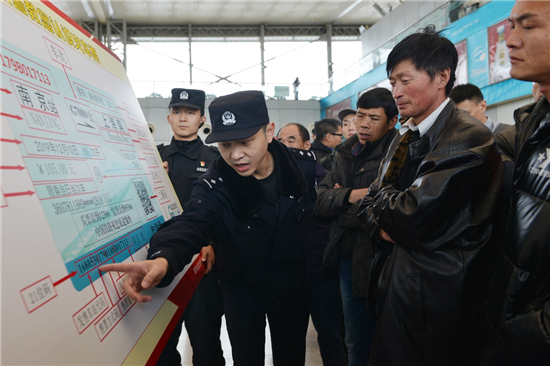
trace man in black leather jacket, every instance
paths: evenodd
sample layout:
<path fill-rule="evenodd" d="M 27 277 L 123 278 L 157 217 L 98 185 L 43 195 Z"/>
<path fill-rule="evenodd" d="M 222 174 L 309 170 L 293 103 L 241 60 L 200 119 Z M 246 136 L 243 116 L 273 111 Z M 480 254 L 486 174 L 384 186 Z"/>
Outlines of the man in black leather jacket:
<path fill-rule="evenodd" d="M 488 287 L 487 302 L 487 313 L 492 335 L 493 344 L 489 346 L 488 362 L 500 365 L 548 365 L 550 361 L 550 265 L 550 102 L 550 49 L 547 44 L 550 34 L 550 1 L 517 1 L 510 15 L 513 31 L 507 40 L 512 64 L 511 76 L 516 79 L 539 83 L 543 96 L 539 101 L 521 108 L 515 111 L 516 131 L 515 145 L 511 143 L 508 153 L 515 161 L 512 190 L 508 220 L 500 240 L 502 245 L 493 262 L 493 274 Z"/>
<path fill-rule="evenodd" d="M 432 25 L 420 33 L 409 35 L 393 49 L 388 58 L 387 69 L 394 97 L 401 115 L 408 118 L 399 131 L 381 165 L 379 174 L 362 203 L 360 212 L 366 229 L 376 240 L 376 249 L 369 286 L 369 297 L 375 297 L 378 317 L 369 365 L 472 365 L 475 361 L 468 348 L 473 316 L 481 295 L 481 286 L 488 268 L 487 252 L 491 247 L 490 238 L 501 181 L 501 158 L 491 131 L 465 112 L 458 109 L 448 97 L 454 83 L 458 56 L 453 43 L 435 32 Z"/>

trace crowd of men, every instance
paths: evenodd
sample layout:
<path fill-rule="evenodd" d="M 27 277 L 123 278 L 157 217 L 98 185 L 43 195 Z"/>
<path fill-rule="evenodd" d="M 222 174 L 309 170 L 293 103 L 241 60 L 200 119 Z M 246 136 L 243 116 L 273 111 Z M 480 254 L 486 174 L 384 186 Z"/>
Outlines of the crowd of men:
<path fill-rule="evenodd" d="M 534 82 L 541 96 L 535 102 L 514 111 L 515 127 L 497 123 L 485 115 L 487 104 L 479 88 L 471 84 L 455 86 L 458 57 L 455 45 L 429 27 L 400 41 L 388 56 L 386 68 L 392 91 L 377 87 L 361 95 L 354 110 L 342 110 L 337 119 L 326 118 L 316 123 L 313 143 L 304 125 L 292 122 L 275 131 L 262 92 L 246 91 L 216 98 L 209 107 L 212 130 L 205 143 L 217 143 L 218 149 L 204 145 L 197 134 L 204 121 L 204 91 L 174 88 L 167 118 L 175 135 L 170 144 L 158 148 L 183 208 L 183 214 L 164 223 L 151 239 L 148 261 L 105 265 L 101 270 L 126 272 L 123 288 L 137 302 L 151 301 L 151 297 L 141 292 L 155 286 L 167 286 L 199 251 L 209 272 L 199 286 L 159 360 L 159 365 L 181 365 L 176 345 L 184 320 L 193 348 L 193 365 L 226 365 L 220 343 L 221 316 L 225 314 L 234 365 L 264 366 L 265 320 L 269 320 L 274 366 L 305 365 L 307 321 L 311 318 L 317 332 L 323 365 L 550 365 L 550 224 L 550 95 L 550 1 L 518 0 L 509 15 L 513 30 L 507 40 L 514 79 Z"/>

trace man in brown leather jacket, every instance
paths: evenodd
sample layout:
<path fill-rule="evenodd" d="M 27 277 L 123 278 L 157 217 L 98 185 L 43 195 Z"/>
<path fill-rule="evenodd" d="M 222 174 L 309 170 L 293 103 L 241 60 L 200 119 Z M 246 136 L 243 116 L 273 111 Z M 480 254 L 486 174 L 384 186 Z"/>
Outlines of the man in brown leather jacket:
<path fill-rule="evenodd" d="M 454 83 L 458 56 L 453 44 L 429 27 L 422 33 L 411 34 L 397 45 L 388 56 L 387 69 L 394 98 L 401 115 L 408 118 L 399 131 L 382 163 L 377 180 L 372 184 L 361 206 L 365 229 L 374 237 L 376 250 L 369 283 L 369 298 L 376 301 L 378 317 L 369 365 L 474 365 L 468 344 L 471 319 L 481 297 L 479 286 L 485 277 L 488 266 L 485 256 L 491 247 L 490 237 L 501 180 L 501 158 L 491 131 L 456 106 L 448 97 Z"/>

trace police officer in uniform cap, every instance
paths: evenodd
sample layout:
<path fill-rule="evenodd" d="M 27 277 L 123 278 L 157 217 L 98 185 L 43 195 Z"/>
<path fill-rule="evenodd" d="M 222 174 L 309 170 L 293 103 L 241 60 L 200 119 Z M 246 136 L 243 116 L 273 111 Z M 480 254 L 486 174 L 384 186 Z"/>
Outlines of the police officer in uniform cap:
<path fill-rule="evenodd" d="M 101 271 L 119 271 L 127 273 L 123 286 L 129 297 L 138 302 L 152 301 L 151 296 L 139 293 L 153 286 L 164 286 L 171 282 L 176 274 L 182 270 L 201 249 L 204 242 L 214 237 L 219 242 L 216 257 L 223 296 L 225 317 L 235 366 L 265 366 L 265 322 L 267 317 L 270 327 L 274 365 L 303 366 L 305 362 L 305 340 L 308 322 L 307 296 L 305 289 L 305 248 L 301 227 L 303 218 L 313 206 L 310 192 L 316 188 L 308 183 L 290 151 L 273 138 L 275 126 L 270 122 L 264 95 L 259 91 L 245 91 L 217 98 L 209 106 L 213 130 L 206 142 L 218 142 L 221 156 L 194 185 L 192 195 L 182 214 L 163 224 L 150 240 L 149 261 L 113 264 L 102 266 Z"/>
<path fill-rule="evenodd" d="M 169 145 L 162 144 L 157 146 L 163 162 L 179 200 L 182 205 L 189 201 L 193 185 L 197 178 L 206 172 L 211 163 L 220 156 L 217 148 L 205 145 L 197 134 L 207 119 L 204 114 L 205 92 L 201 90 L 174 88 L 172 92 L 167 119 L 171 126 L 174 135 Z M 199 284 L 185 311 L 173 332 L 158 361 L 157 365 L 181 365 L 181 356 L 177 350 L 177 346 L 184 320 L 193 352 L 193 365 L 198 366 L 221 366 L 225 365 L 220 339 L 221 320 L 223 313 L 223 304 L 216 266 L 212 266 Z M 213 248 L 205 240 L 203 254 L 209 253 L 213 255 Z"/>

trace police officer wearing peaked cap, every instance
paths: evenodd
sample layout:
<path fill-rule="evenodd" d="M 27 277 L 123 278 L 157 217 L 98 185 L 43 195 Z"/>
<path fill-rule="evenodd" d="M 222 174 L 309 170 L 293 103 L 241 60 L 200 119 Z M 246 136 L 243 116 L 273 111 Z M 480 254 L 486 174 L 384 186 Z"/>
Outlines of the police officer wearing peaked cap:
<path fill-rule="evenodd" d="M 194 186 L 191 198 L 181 215 L 163 224 L 151 240 L 150 260 L 141 262 L 114 264 L 102 267 L 102 271 L 121 271 L 129 273 L 123 287 L 132 299 L 140 302 L 152 300 L 150 296 L 139 293 L 142 289 L 157 285 L 166 285 L 186 266 L 201 248 L 200 244 L 211 237 L 216 238 L 219 244 L 216 259 L 220 273 L 219 279 L 222 289 L 227 326 L 235 366 L 263 366 L 265 362 L 265 318 L 269 320 L 274 365 L 301 366 L 305 364 L 305 340 L 308 322 L 307 298 L 305 288 L 305 251 L 300 223 L 312 205 L 309 191 L 315 188 L 307 183 L 291 152 L 283 145 L 273 139 L 275 126 L 270 122 L 264 96 L 260 91 L 246 91 L 217 98 L 210 105 L 209 109 L 213 130 L 207 141 L 218 142 L 221 157 L 216 160 Z"/>
<path fill-rule="evenodd" d="M 174 88 L 172 92 L 167 119 L 173 131 L 173 137 L 170 144 L 166 146 L 162 144 L 157 146 L 162 159 L 168 166 L 168 174 L 179 200 L 182 205 L 189 201 L 193 185 L 197 178 L 206 172 L 211 163 L 220 155 L 215 147 L 206 146 L 198 135 L 198 131 L 206 121 L 204 114 L 205 98 L 205 92 L 201 90 Z M 221 289 L 217 280 L 218 275 L 217 267 L 213 266 L 212 271 L 206 274 L 200 283 L 166 345 L 157 363 L 159 365 L 168 366 L 181 364 L 181 356 L 177 350 L 177 346 L 184 320 L 193 352 L 193 365 L 220 366 L 225 365 L 220 339 L 221 320 L 223 313 L 223 304 L 221 296 Z M 202 243 L 207 251 L 213 251 L 208 240 Z"/>

